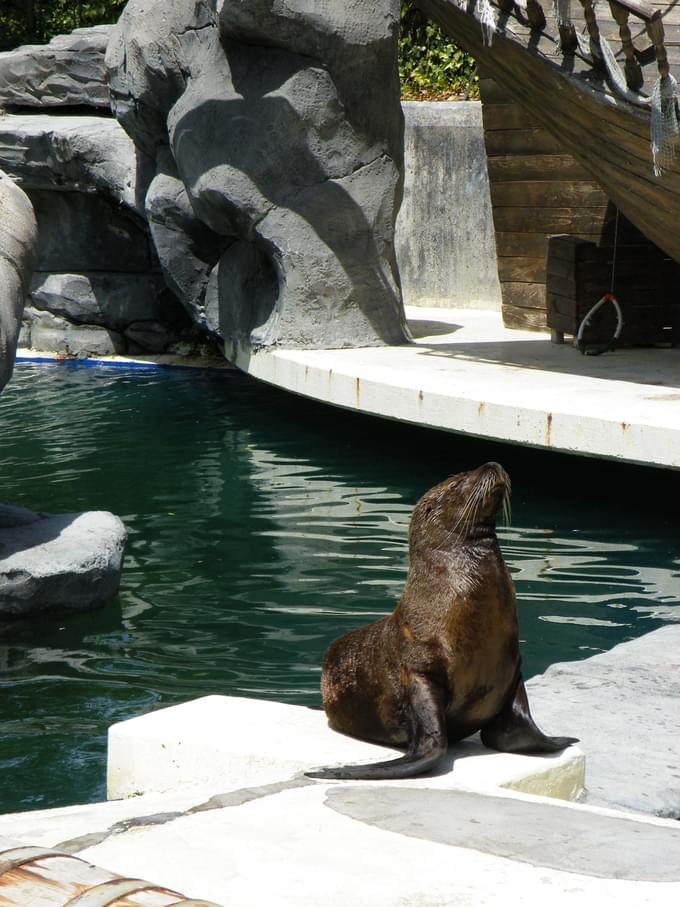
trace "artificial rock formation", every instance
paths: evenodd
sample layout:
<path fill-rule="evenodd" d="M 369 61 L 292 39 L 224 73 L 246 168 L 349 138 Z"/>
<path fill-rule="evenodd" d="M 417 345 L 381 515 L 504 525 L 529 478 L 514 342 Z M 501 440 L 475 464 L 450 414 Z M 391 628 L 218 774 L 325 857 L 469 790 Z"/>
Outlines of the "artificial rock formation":
<path fill-rule="evenodd" d="M 112 26 L 103 25 L 90 28 L 77 29 L 69 34 L 56 36 L 46 45 L 26 45 L 12 51 L 0 53 L 0 96 L 3 107 L 69 107 L 77 106 L 109 108 L 109 95 L 101 64 Z"/>
<path fill-rule="evenodd" d="M 22 186 L 33 205 L 41 238 L 20 342 L 21 346 L 68 355 L 93 356 L 163 353 L 196 336 L 196 329 L 175 295 L 169 291 L 160 271 L 144 213 L 144 191 L 150 172 L 127 134 L 114 119 L 100 116 L 49 115 L 42 113 L 0 116 L 0 162 Z M 100 57 L 102 76 L 104 63 L 102 50 Z"/>
<path fill-rule="evenodd" d="M 28 292 L 31 273 L 37 256 L 37 226 L 31 203 L 23 191 L 4 173 L 0 170 L 0 391 L 12 374 L 25 299 Z"/>
<path fill-rule="evenodd" d="M 304 0 L 130 0 L 108 46 L 107 61 L 113 111 L 141 152 L 155 164 L 146 195 L 146 213 L 166 279 L 195 320 L 223 339 L 228 353 L 276 345 L 331 348 L 401 342 L 406 332 L 393 244 L 394 222 L 401 195 L 401 118 L 396 61 L 399 8 L 398 0 L 327 0 L 311 5 Z"/>
<path fill-rule="evenodd" d="M 396 62 L 399 4 L 396 0 L 324 0 L 312 5 L 302 0 L 131 0 L 118 26 L 76 30 L 41 47 L 23 47 L 0 56 L 0 165 L 22 186 L 35 206 L 42 241 L 22 338 L 23 344 L 75 355 L 162 352 L 194 346 L 211 337 L 222 340 L 229 358 L 262 346 L 339 347 L 401 342 L 406 334 L 394 248 L 394 223 L 402 192 L 402 123 Z M 109 96 L 120 123 L 110 117 Z"/>
<path fill-rule="evenodd" d="M 20 616 L 54 608 L 77 609 L 92 608 L 104 604 L 114 596 L 119 586 L 126 532 L 122 522 L 110 513 L 98 512 L 52 515 L 33 512 L 24 508 L 0 504 L 0 619 Z M 31 203 L 26 195 L 10 178 L 0 171 L 0 391 L 12 375 L 25 299 L 28 293 L 31 271 L 37 258 L 38 228 Z"/>

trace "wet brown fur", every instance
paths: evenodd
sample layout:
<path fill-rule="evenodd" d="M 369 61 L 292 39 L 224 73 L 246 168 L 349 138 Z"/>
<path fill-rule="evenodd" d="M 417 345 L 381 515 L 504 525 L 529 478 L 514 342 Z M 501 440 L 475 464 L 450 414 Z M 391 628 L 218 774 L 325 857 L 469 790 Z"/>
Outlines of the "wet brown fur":
<path fill-rule="evenodd" d="M 501 466 L 491 463 L 448 479 L 427 492 L 414 508 L 409 531 L 409 572 L 401 600 L 392 614 L 370 625 L 345 634 L 330 646 L 324 658 L 321 684 L 324 706 L 331 726 L 340 732 L 371 741 L 404 745 L 408 737 L 408 689 L 415 675 L 429 677 L 444 693 L 444 704 L 449 743 L 469 735 L 498 715 L 517 682 L 520 669 L 518 629 L 514 585 L 502 557 L 495 531 L 497 513 L 509 500 L 510 480 Z"/>

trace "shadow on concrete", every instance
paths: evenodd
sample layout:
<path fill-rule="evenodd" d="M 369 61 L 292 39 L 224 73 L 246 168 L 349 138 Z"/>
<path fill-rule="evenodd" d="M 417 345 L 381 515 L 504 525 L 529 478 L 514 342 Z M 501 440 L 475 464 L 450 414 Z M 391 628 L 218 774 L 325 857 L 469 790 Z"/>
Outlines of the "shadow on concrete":
<path fill-rule="evenodd" d="M 661 388 L 680 388 L 680 349 L 663 347 L 653 348 L 627 348 L 595 357 L 581 355 L 574 346 L 554 344 L 547 338 L 534 340 L 481 341 L 437 344 L 417 343 L 418 348 L 424 356 L 460 359 L 579 376 L 657 386 Z M 668 394 L 661 394 L 658 399 L 669 400 Z M 671 398 L 680 400 L 680 393 L 673 393 Z M 656 399 L 651 395 L 645 399 Z"/>
<path fill-rule="evenodd" d="M 407 322 L 411 334 L 414 339 L 451 334 L 462 328 L 462 325 L 454 324 L 447 322 L 428 320 L 423 320 L 410 318 Z"/>
<path fill-rule="evenodd" d="M 341 814 L 379 829 L 441 844 L 474 850 L 536 866 L 603 879 L 662 882 L 680 882 L 680 828 L 641 822 L 632 817 L 603 815 L 566 805 L 529 802 L 523 799 L 461 791 L 392 787 L 370 788 L 343 785 L 328 789 L 325 805 Z"/>

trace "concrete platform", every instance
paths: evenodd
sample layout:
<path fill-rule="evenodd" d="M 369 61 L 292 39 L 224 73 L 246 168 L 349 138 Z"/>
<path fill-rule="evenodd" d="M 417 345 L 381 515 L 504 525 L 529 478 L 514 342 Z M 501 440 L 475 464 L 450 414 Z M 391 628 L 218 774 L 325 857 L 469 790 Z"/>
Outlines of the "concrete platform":
<path fill-rule="evenodd" d="M 359 741 L 330 730 L 323 711 L 271 701 L 214 695 L 160 710 L 111 726 L 108 739 L 108 799 L 115 799 L 150 793 L 167 793 L 192 784 L 219 790 L 276 783 L 301 776 L 304 771 L 327 765 L 378 761 L 401 755 L 400 751 Z M 490 751 L 474 738 L 451 748 L 440 771 L 411 781 L 417 787 L 487 790 L 502 787 L 573 801 L 584 788 L 585 760 L 578 746 L 545 756 L 524 756 Z"/>
<path fill-rule="evenodd" d="M 576 749 L 551 757 L 509 757 L 502 754 L 462 753 L 438 775 L 396 782 L 361 783 L 314 781 L 304 776 L 299 767 L 347 758 L 364 759 L 379 750 L 329 732 L 321 714 L 305 708 L 271 703 L 209 697 L 114 726 L 111 732 L 111 786 L 165 789 L 107 803 L 0 816 L 0 836 L 77 855 L 118 875 L 146 880 L 223 906 L 260 907 L 264 904 L 340 907 L 455 907 L 470 905 L 564 907 L 579 903 L 610 907 L 663 907 L 680 899 L 680 825 L 673 821 L 620 813 L 493 786 L 518 777 L 517 760 L 526 762 L 521 774 L 539 776 L 538 764 L 577 766 L 583 759 Z"/>
<path fill-rule="evenodd" d="M 467 309 L 435 309 L 408 307 L 407 313 L 414 338 L 412 345 L 388 348 L 322 351 L 284 350 L 264 351 L 251 355 L 232 350 L 226 352 L 240 368 L 257 378 L 293 392 L 345 408 L 430 427 L 539 448 L 655 466 L 680 469 L 680 348 L 623 349 L 597 357 L 584 357 L 570 345 L 551 344 L 548 334 L 504 329 L 499 312 Z"/>

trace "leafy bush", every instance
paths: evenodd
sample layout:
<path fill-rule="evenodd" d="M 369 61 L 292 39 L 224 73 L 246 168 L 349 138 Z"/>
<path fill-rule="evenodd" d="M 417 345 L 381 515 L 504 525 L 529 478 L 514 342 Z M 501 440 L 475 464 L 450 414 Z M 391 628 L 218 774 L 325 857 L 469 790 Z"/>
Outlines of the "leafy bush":
<path fill-rule="evenodd" d="M 39 0 L 0 0 L 0 50 L 7 50 L 25 43 L 45 43 L 55 35 L 68 32 L 75 28 L 98 24 L 115 22 L 125 6 L 125 0 L 102 0 L 102 2 L 82 2 L 82 0 L 51 0 L 47 2 Z"/>
<path fill-rule="evenodd" d="M 405 0 L 401 6 L 401 30 L 399 64 L 402 97 L 406 99 L 417 99 L 478 98 L 478 78 L 474 59 L 452 42 L 439 28 L 416 9 L 412 0 Z"/>

